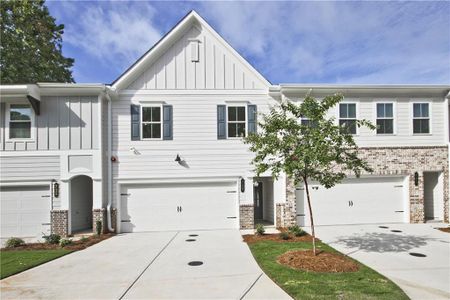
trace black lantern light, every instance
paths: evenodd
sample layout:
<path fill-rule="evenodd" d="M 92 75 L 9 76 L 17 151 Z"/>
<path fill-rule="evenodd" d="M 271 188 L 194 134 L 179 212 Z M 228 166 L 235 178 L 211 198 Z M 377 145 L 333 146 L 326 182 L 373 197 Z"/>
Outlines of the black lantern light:
<path fill-rule="evenodd" d="M 56 198 L 60 197 L 59 196 L 59 192 L 60 192 L 59 188 L 59 184 L 58 182 L 54 182 L 53 185 L 53 196 Z"/>
<path fill-rule="evenodd" d="M 243 177 L 240 182 L 241 192 L 244 193 L 245 191 L 245 180 Z"/>
<path fill-rule="evenodd" d="M 414 182 L 415 186 L 418 186 L 419 184 L 419 176 L 418 172 L 415 172 L 414 175 Z"/>

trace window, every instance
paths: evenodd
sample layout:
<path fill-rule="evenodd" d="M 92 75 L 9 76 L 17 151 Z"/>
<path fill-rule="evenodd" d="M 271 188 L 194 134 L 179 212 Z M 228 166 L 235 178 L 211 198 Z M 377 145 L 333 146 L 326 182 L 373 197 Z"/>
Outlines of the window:
<path fill-rule="evenodd" d="M 9 111 L 9 139 L 31 139 L 31 131 L 33 119 L 33 111 L 30 104 L 11 104 Z"/>
<path fill-rule="evenodd" d="M 229 138 L 238 137 L 245 137 L 246 135 L 246 111 L 245 106 L 229 106 L 228 109 L 228 136 Z"/>
<path fill-rule="evenodd" d="M 339 125 L 350 134 L 356 134 L 356 104 L 354 103 L 341 103 L 339 106 Z"/>
<path fill-rule="evenodd" d="M 300 120 L 302 125 L 307 126 L 313 128 L 317 127 L 317 122 L 315 122 L 311 120 L 307 117 L 303 115 L 302 114 Z"/>
<path fill-rule="evenodd" d="M 425 134 L 430 133 L 430 128 L 429 124 L 430 120 L 429 115 L 429 104 L 427 103 L 414 103 L 413 106 L 413 133 L 416 134 Z"/>
<path fill-rule="evenodd" d="M 161 106 L 142 106 L 142 139 L 161 139 L 161 131 L 162 127 L 161 122 Z"/>
<path fill-rule="evenodd" d="M 376 123 L 377 127 L 377 134 L 393 134 L 394 132 L 394 126 L 393 107 L 393 103 L 377 103 L 376 107 L 377 115 Z"/>

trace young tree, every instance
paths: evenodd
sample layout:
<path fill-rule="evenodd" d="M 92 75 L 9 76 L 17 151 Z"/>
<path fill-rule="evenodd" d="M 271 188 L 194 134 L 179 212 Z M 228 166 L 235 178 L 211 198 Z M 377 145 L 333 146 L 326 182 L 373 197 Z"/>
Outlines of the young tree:
<path fill-rule="evenodd" d="M 57 25 L 54 18 L 50 15 L 48 9 L 44 4 L 44 0 L 2 0 L 0 4 L 0 32 L 1 36 L 0 51 L 0 82 L 3 84 L 34 83 L 39 81 L 52 82 L 73 82 L 72 73 L 70 69 L 75 61 L 71 58 L 67 58 L 62 55 L 62 35 L 64 31 L 64 24 Z"/>
<path fill-rule="evenodd" d="M 339 104 L 343 97 L 342 95 L 332 95 L 319 100 L 308 95 L 300 105 L 289 101 L 284 102 L 272 108 L 269 113 L 262 115 L 262 122 L 259 122 L 260 129 L 258 133 L 249 135 L 245 140 L 255 154 L 252 162 L 258 175 L 269 170 L 276 179 L 280 173 L 285 173 L 297 185 L 303 181 L 305 187 L 309 211 L 313 241 L 313 251 L 316 256 L 314 223 L 309 186 L 310 181 L 317 182 L 329 189 L 343 180 L 348 172 L 353 172 L 358 178 L 362 171 L 373 172 L 368 163 L 358 157 L 358 148 L 349 129 L 353 126 L 359 127 L 365 126 L 371 129 L 375 128 L 371 123 L 365 120 L 356 120 L 341 126 L 335 124 L 335 118 L 328 118 L 326 114 L 329 109 Z"/>

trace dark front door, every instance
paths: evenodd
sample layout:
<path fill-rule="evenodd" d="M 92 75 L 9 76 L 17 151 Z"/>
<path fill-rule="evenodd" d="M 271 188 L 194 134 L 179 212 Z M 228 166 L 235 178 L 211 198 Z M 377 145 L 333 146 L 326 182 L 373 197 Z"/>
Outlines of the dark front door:
<path fill-rule="evenodd" d="M 263 185 L 261 181 L 260 183 L 259 181 L 258 186 L 254 186 L 254 219 L 257 220 L 262 220 L 263 218 Z"/>

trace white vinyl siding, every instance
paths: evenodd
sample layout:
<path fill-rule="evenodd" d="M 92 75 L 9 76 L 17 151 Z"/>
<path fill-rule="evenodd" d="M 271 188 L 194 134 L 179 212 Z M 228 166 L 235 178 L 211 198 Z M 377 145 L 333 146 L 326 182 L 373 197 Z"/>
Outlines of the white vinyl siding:
<path fill-rule="evenodd" d="M 26 181 L 37 180 L 42 181 L 46 180 L 59 179 L 60 175 L 60 156 L 9 156 L 11 157 L 0 156 L 0 181 Z"/>

